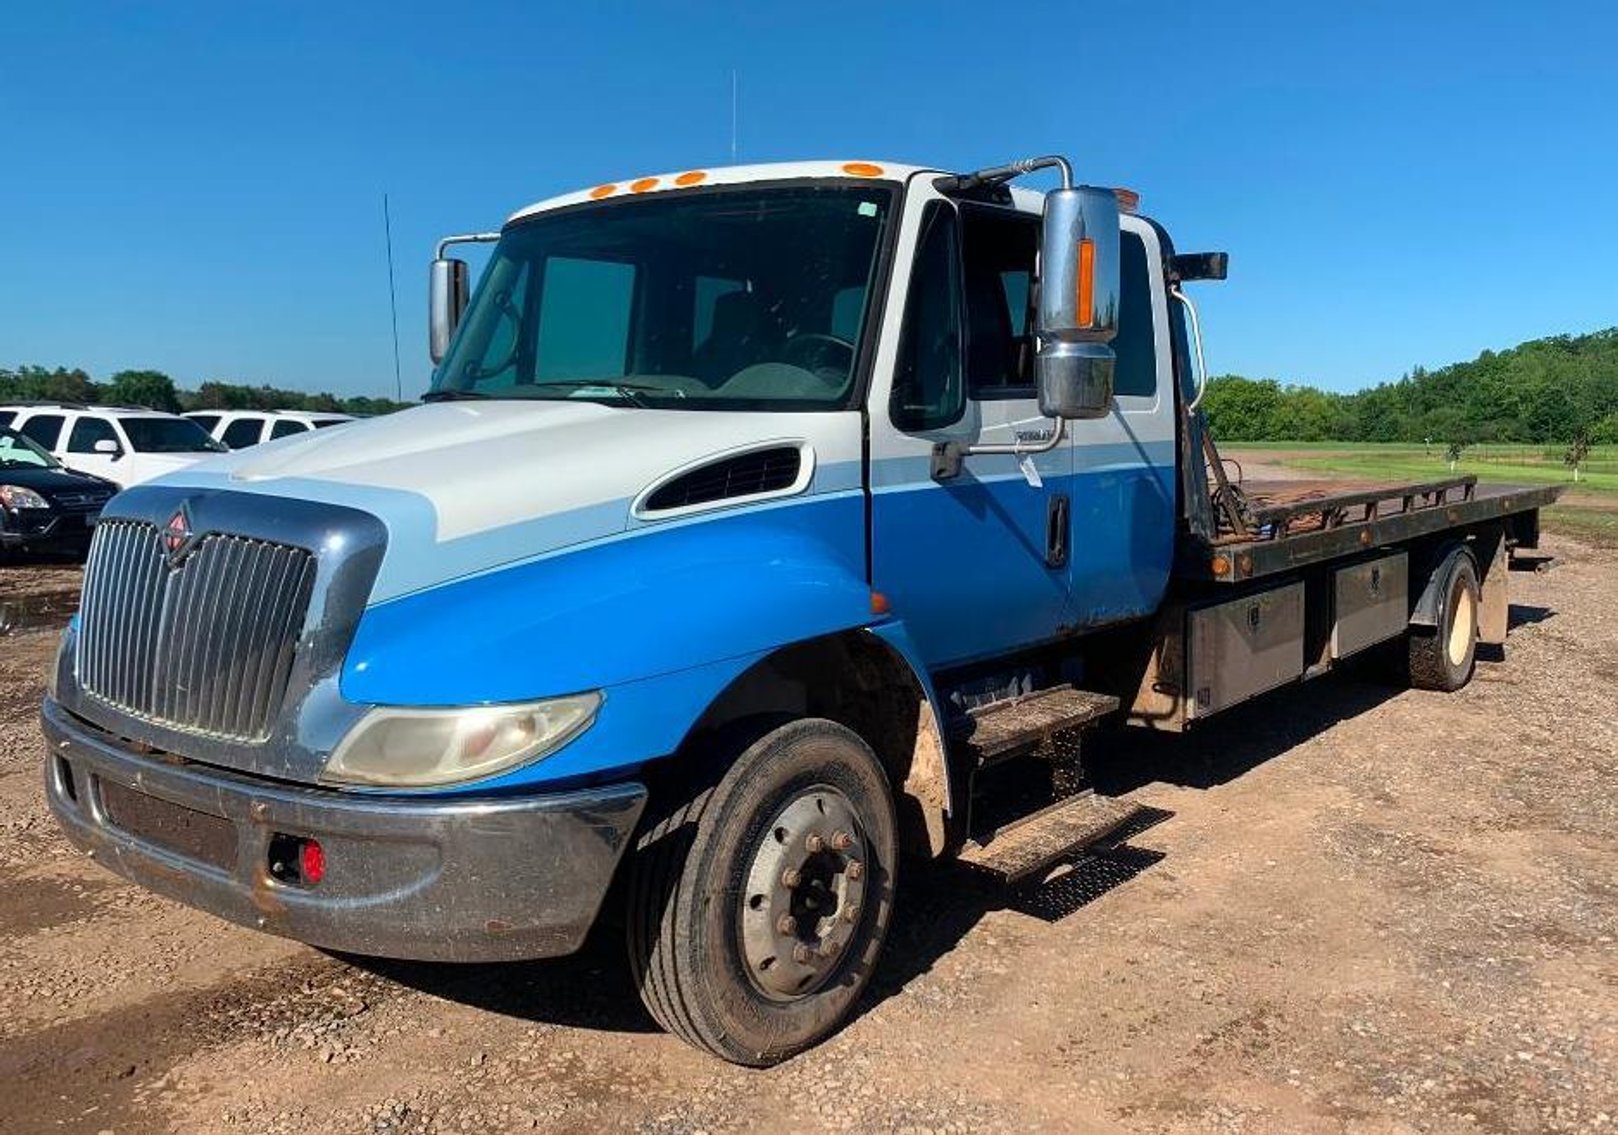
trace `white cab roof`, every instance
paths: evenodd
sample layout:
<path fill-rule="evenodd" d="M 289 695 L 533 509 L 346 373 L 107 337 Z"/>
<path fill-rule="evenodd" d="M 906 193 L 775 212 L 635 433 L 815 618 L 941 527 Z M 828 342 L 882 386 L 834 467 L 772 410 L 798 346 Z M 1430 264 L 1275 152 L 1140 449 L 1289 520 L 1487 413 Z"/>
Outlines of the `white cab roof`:
<path fill-rule="evenodd" d="M 925 167 L 889 162 L 852 159 L 774 163 L 716 167 L 700 167 L 659 174 L 636 175 L 546 199 L 518 211 L 508 219 L 508 223 L 545 211 L 590 201 L 639 194 L 649 194 L 715 185 L 802 179 L 867 179 L 875 181 L 901 182 L 918 173 L 931 172 Z"/>

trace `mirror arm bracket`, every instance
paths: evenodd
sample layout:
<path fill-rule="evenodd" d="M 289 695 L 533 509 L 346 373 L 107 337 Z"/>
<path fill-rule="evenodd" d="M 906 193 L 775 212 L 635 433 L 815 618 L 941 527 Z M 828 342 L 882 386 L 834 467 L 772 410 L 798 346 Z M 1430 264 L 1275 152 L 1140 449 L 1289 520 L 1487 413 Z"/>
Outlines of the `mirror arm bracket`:
<path fill-rule="evenodd" d="M 478 243 L 490 243 L 498 241 L 501 234 L 497 232 L 483 232 L 448 236 L 441 239 L 437 244 L 435 254 L 435 259 L 444 259 L 449 246 L 457 244 Z"/>
<path fill-rule="evenodd" d="M 993 454 L 1007 454 L 1019 457 L 1037 455 L 1052 451 L 1062 443 L 1065 437 L 1067 424 L 1065 418 L 1045 419 L 1053 422 L 1053 428 L 1047 437 L 1033 444 L 1026 444 L 1019 440 L 1009 443 L 972 444 L 955 441 L 935 443 L 932 450 L 931 475 L 933 480 L 941 481 L 952 479 L 959 475 L 966 457 Z"/>

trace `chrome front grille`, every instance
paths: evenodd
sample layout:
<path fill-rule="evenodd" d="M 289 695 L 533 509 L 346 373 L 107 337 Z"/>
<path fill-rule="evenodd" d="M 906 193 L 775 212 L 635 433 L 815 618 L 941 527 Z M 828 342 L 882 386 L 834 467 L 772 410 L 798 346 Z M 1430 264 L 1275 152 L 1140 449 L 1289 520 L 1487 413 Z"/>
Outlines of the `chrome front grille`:
<path fill-rule="evenodd" d="M 76 661 L 76 679 L 85 693 L 134 717 L 174 728 L 230 740 L 265 741 L 285 695 L 315 576 L 316 558 L 305 549 L 243 536 L 209 532 L 195 539 L 177 566 L 171 566 L 160 528 L 149 522 L 110 518 L 97 526 L 86 568 Z"/>

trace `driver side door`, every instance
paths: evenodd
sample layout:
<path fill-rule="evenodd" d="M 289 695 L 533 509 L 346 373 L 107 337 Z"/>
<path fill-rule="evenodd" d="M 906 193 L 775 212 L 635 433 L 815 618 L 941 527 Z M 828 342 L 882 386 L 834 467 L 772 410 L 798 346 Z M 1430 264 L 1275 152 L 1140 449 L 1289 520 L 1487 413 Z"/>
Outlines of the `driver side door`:
<path fill-rule="evenodd" d="M 1038 443 L 1052 426 L 1038 411 L 1027 346 L 1029 285 L 1035 266 L 1040 218 L 1008 207 L 961 205 L 913 187 L 900 256 L 911 272 L 899 272 L 888 310 L 904 312 L 899 332 L 883 344 L 870 404 L 873 587 L 885 596 L 930 668 L 962 665 L 1037 644 L 1058 636 L 1069 599 L 1067 495 L 1072 472 L 1072 449 L 1066 442 L 1038 455 L 987 454 L 968 457 L 953 477 L 934 477 L 933 452 L 938 443 Z"/>

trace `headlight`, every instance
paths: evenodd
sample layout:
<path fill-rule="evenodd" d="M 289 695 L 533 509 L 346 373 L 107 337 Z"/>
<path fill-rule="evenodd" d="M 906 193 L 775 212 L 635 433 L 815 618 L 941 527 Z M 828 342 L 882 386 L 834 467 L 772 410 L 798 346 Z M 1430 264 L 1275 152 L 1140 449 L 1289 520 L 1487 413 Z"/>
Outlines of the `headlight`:
<path fill-rule="evenodd" d="M 370 711 L 341 742 L 329 760 L 321 778 L 330 782 L 395 787 L 438 786 L 487 777 L 553 752 L 590 726 L 603 699 L 596 692 L 524 704 L 433 709 L 380 706 Z"/>
<path fill-rule="evenodd" d="M 14 485 L 0 484 L 0 505 L 10 509 L 47 509 L 51 507 L 48 501 L 38 493 L 26 487 Z"/>

